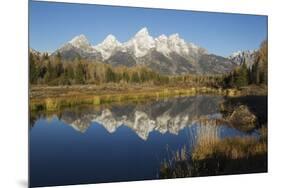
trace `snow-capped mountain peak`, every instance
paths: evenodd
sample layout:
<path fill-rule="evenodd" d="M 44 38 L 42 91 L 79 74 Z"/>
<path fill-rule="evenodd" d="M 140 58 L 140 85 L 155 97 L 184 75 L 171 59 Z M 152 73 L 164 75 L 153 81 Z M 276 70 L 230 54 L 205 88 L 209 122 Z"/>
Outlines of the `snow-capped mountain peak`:
<path fill-rule="evenodd" d="M 69 43 L 78 48 L 84 45 L 90 45 L 90 43 L 86 37 L 86 36 L 82 34 L 77 36 L 76 36 L 72 39 L 69 41 Z"/>
<path fill-rule="evenodd" d="M 78 48 L 86 52 L 95 53 L 99 52 L 101 55 L 103 60 L 107 60 L 118 50 L 124 53 L 128 53 L 132 54 L 136 58 L 140 58 L 148 54 L 152 50 L 154 49 L 169 58 L 169 53 L 174 52 L 184 57 L 186 57 L 192 54 L 196 54 L 200 48 L 193 44 L 185 42 L 185 40 L 181 38 L 179 34 L 177 33 L 167 36 L 163 34 L 155 38 L 150 35 L 148 29 L 144 27 L 138 31 L 130 40 L 124 43 L 119 42 L 114 35 L 110 34 L 99 44 L 92 47 L 86 36 L 82 34 L 75 37 L 67 43 L 74 47 Z"/>
<path fill-rule="evenodd" d="M 151 49 L 155 47 L 155 42 L 153 38 L 153 37 L 150 36 L 148 31 L 146 27 L 144 27 L 136 33 L 134 37 L 129 40 L 128 42 L 124 43 L 124 48 L 128 50 L 128 51 L 132 51 L 135 57 L 142 57 L 146 55 L 149 51 Z"/>
<path fill-rule="evenodd" d="M 90 43 L 84 34 L 79 34 L 81 35 L 76 36 L 68 42 L 70 44 L 75 47 L 87 52 L 92 52 L 94 51 Z"/>
<path fill-rule="evenodd" d="M 242 55 L 242 51 L 238 50 L 240 51 L 232 52 L 234 53 L 230 54 L 229 58 L 232 58 L 240 55 L 241 53 Z"/>
<path fill-rule="evenodd" d="M 178 33 L 173 33 L 175 34 L 171 34 L 169 37 L 170 40 L 180 40 L 180 37 Z"/>
<path fill-rule="evenodd" d="M 149 36 L 149 33 L 147 28 L 145 27 L 141 29 L 134 35 L 137 36 Z"/>
<path fill-rule="evenodd" d="M 116 66 L 120 65 L 129 66 L 127 67 L 134 66 L 139 64 L 147 66 L 153 70 L 165 74 L 199 73 L 213 73 L 211 74 L 219 73 L 231 70 L 235 65 L 239 65 L 239 63 L 234 64 L 230 62 L 233 59 L 208 54 L 206 50 L 192 43 L 186 41 L 177 33 L 167 36 L 163 34 L 155 38 L 150 35 L 148 29 L 145 27 L 135 33 L 128 41 L 121 43 L 111 33 L 99 44 L 92 46 L 85 36 L 86 35 L 78 35 L 51 54 L 54 55 L 59 51 L 65 60 L 74 60 L 78 55 L 82 58 L 92 60 L 96 60 Z M 233 61 L 243 60 L 243 58 L 235 58 Z M 207 66 L 209 70 L 205 70 Z"/>
<path fill-rule="evenodd" d="M 180 37 L 178 33 L 174 34 L 173 34 L 168 37 L 168 42 L 169 48 L 173 50 L 175 52 L 184 56 L 188 56 L 189 54 L 190 49 L 189 48 L 188 44 L 181 38 Z"/>
<path fill-rule="evenodd" d="M 115 36 L 111 34 L 109 34 L 104 40 L 102 43 L 103 44 L 110 44 L 117 45 L 115 44 L 120 45 L 122 44 L 117 40 Z"/>
<path fill-rule="evenodd" d="M 115 51 L 117 48 L 121 47 L 122 44 L 118 41 L 114 35 L 111 34 L 109 35 L 105 38 L 103 42 L 95 46 L 93 46 L 93 48 L 100 52 L 102 56 L 102 57 L 104 60 L 109 58 Z"/>
<path fill-rule="evenodd" d="M 251 54 L 256 52 L 256 50 L 247 50 L 243 51 L 239 50 L 237 51 L 232 53 L 229 57 L 229 58 L 233 58 L 237 56 L 242 56 L 247 54 Z"/>
<path fill-rule="evenodd" d="M 159 36 L 155 39 L 158 40 L 167 40 L 169 38 L 165 35 L 163 34 Z"/>
<path fill-rule="evenodd" d="M 240 51 L 240 50 L 233 53 L 228 57 L 231 61 L 237 65 L 243 65 L 241 64 L 246 63 L 247 67 L 252 67 L 253 63 L 254 64 L 256 53 L 258 51 L 254 50 L 250 50 Z"/>
<path fill-rule="evenodd" d="M 168 38 L 167 36 L 162 34 L 163 35 L 158 36 L 160 37 L 155 38 L 156 44 L 156 51 L 157 51 L 164 54 L 164 55 L 168 56 L 171 51 L 171 50 L 168 45 Z"/>

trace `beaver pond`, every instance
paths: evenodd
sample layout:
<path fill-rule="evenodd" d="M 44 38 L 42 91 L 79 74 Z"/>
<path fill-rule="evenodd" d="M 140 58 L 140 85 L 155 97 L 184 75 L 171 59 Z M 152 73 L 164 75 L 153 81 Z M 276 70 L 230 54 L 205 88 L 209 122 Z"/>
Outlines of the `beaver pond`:
<path fill-rule="evenodd" d="M 228 174 L 232 172 L 230 167 L 225 171 L 219 167 L 221 173 L 215 173 L 198 168 L 194 174 L 182 172 L 174 174 L 178 162 L 185 162 L 192 166 L 193 161 L 206 159 L 204 151 L 199 149 L 200 143 L 205 143 L 209 147 L 210 143 L 223 141 L 228 142 L 232 138 L 246 138 L 254 142 L 261 140 L 262 135 L 258 128 L 244 131 L 224 121 L 224 115 L 221 110 L 221 106 L 227 99 L 221 96 L 192 96 L 190 97 L 178 97 L 138 103 L 120 103 L 96 106 L 81 105 L 52 112 L 39 111 L 30 113 L 30 180 L 31 186 L 46 186 L 66 184 L 110 182 L 154 179 L 205 175 Z M 233 150 L 230 158 L 234 160 L 251 156 L 250 147 L 257 147 L 253 144 L 245 144 L 242 149 L 248 152 L 245 156 L 238 149 L 234 157 Z M 258 158 L 266 164 L 260 167 L 236 171 L 232 173 L 263 172 L 267 170 L 267 160 Z"/>

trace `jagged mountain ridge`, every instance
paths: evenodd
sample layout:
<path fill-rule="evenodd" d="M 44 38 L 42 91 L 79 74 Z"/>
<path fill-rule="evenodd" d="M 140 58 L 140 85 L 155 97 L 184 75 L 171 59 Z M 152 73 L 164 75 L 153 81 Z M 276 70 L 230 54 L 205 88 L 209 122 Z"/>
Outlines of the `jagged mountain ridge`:
<path fill-rule="evenodd" d="M 150 35 L 147 28 L 143 28 L 136 33 L 133 37 L 126 42 L 122 43 L 117 40 L 115 36 L 111 34 L 106 37 L 103 42 L 93 46 L 86 37 L 85 35 L 78 35 L 51 54 L 54 56 L 59 52 L 64 60 L 72 60 L 78 57 L 85 59 L 95 60 L 115 66 L 121 65 L 130 67 L 138 65 L 144 65 L 159 73 L 171 75 L 191 73 L 196 74 L 223 74 L 232 71 L 237 66 L 241 65 L 241 59 L 237 56 L 231 56 L 227 58 L 213 54 L 209 54 L 207 50 L 192 43 L 187 42 L 176 33 L 169 36 L 163 35 L 163 34 L 155 38 Z"/>
<path fill-rule="evenodd" d="M 256 59 L 257 53 L 259 51 L 253 50 L 248 50 L 244 51 L 241 51 L 235 52 L 229 56 L 230 61 L 239 66 L 243 64 L 244 63 L 246 64 L 248 68 L 251 68 L 254 63 Z"/>

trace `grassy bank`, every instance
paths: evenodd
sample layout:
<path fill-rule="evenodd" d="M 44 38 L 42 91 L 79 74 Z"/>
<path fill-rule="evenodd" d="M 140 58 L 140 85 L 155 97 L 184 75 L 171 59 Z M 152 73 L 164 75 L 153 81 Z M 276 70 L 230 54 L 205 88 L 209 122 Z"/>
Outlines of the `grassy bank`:
<path fill-rule="evenodd" d="M 227 90 L 211 88 L 204 87 L 196 88 L 163 88 L 159 87 L 151 88 L 140 88 L 136 87 L 130 88 L 96 88 L 78 87 L 76 88 L 71 87 L 67 88 L 41 88 L 40 91 L 42 93 L 37 93 L 38 87 L 32 91 L 30 104 L 31 110 L 36 110 L 40 109 L 49 110 L 56 110 L 62 107 L 73 106 L 79 104 L 88 104 L 97 105 L 116 102 L 132 101 L 153 100 L 157 100 L 163 98 L 174 96 L 193 96 L 199 94 L 207 94 L 230 95 L 236 95 L 240 90 L 229 89 Z"/>
<path fill-rule="evenodd" d="M 48 111 L 57 110 L 64 107 L 68 107 L 80 104 L 84 104 L 97 105 L 111 103 L 115 102 L 134 101 L 153 100 L 157 100 L 163 98 L 175 96 L 191 96 L 203 94 L 217 95 L 228 96 L 236 96 L 247 95 L 246 90 L 233 88 L 229 89 L 216 88 L 208 87 L 185 87 L 183 86 L 179 87 L 171 86 L 163 87 L 159 86 L 141 85 L 120 85 L 108 84 L 103 86 L 91 85 L 61 86 L 31 86 L 30 95 L 30 110 L 46 110 Z"/>

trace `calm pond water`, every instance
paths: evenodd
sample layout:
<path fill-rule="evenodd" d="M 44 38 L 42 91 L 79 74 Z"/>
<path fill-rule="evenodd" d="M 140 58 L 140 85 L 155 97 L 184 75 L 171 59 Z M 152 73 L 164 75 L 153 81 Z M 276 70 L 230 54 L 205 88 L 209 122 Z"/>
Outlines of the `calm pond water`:
<path fill-rule="evenodd" d="M 138 180 L 157 179 L 160 166 L 164 159 L 169 158 L 172 152 L 180 149 L 185 145 L 189 152 L 196 141 L 198 130 L 211 125 L 213 120 L 221 116 L 219 112 L 219 104 L 223 101 L 223 97 L 205 96 L 196 96 L 194 97 L 185 97 L 169 99 L 138 104 L 117 104 L 109 106 L 102 106 L 98 108 L 91 108 L 86 106 L 82 106 L 47 115 L 43 113 L 31 114 L 30 141 L 30 182 L 31 186 L 42 186 L 59 185 L 83 183 L 93 183 L 123 181 Z M 226 125 L 214 126 L 220 138 L 221 137 L 242 136 L 245 134 Z"/>

